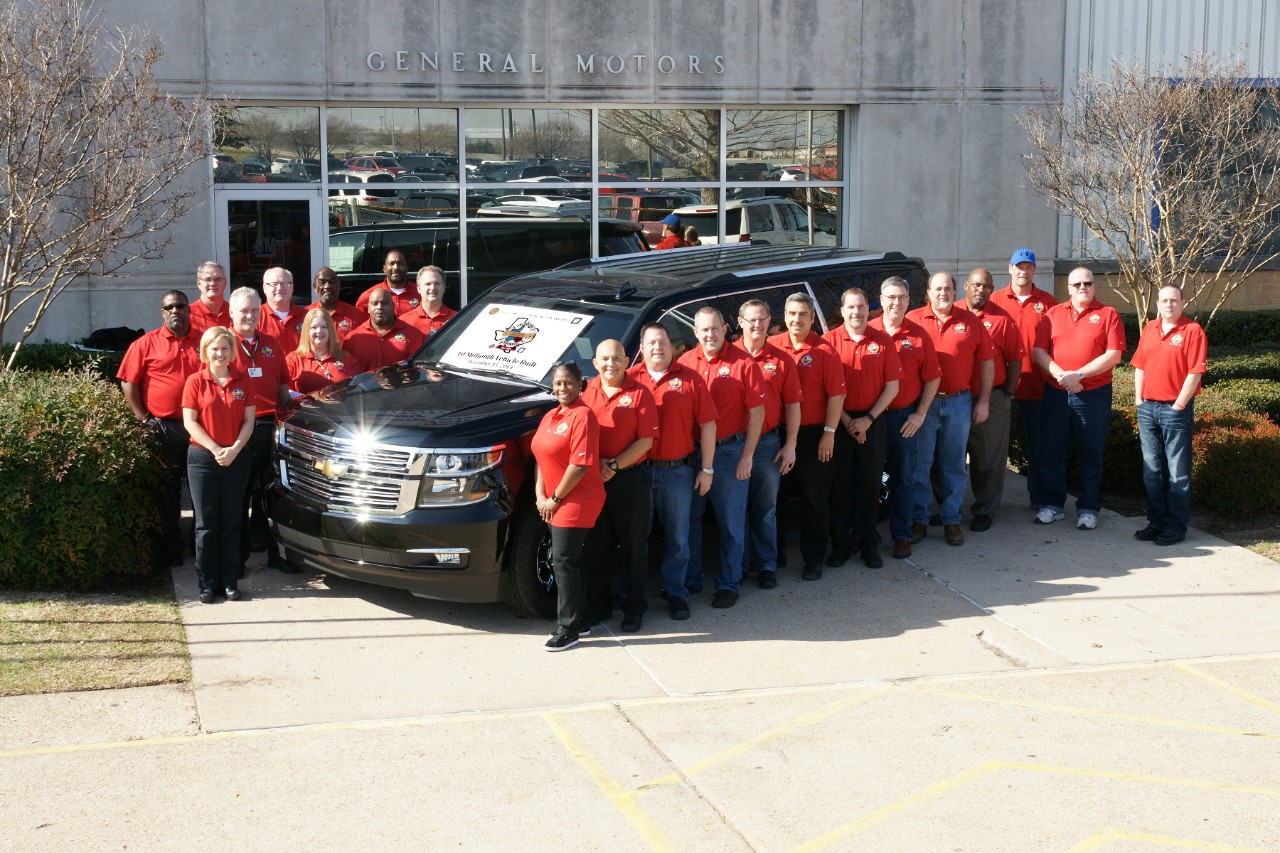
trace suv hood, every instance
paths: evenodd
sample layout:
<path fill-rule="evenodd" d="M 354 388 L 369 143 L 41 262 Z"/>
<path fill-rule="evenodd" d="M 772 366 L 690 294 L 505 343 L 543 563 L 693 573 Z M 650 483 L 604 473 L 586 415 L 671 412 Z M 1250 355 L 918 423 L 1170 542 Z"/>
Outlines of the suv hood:
<path fill-rule="evenodd" d="M 304 398 L 281 421 L 324 435 L 352 439 L 354 429 L 375 434 L 377 442 L 407 447 L 475 447 L 486 443 L 499 444 L 535 429 L 543 414 L 557 404 L 545 389 L 525 381 L 444 369 L 429 369 L 402 363 L 358 376 Z"/>

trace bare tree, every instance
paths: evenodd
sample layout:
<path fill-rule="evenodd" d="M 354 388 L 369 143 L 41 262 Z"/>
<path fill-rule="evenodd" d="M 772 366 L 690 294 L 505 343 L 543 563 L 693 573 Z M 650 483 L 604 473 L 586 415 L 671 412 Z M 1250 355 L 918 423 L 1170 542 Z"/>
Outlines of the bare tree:
<path fill-rule="evenodd" d="M 512 153 L 517 157 L 557 158 L 588 157 L 590 150 L 590 137 L 588 129 L 566 119 L 552 118 L 519 129 L 511 139 Z"/>
<path fill-rule="evenodd" d="M 342 159 L 353 156 L 363 147 L 367 144 L 367 129 L 361 124 L 337 117 L 329 116 L 327 123 L 327 140 L 329 152 L 334 153 Z"/>
<path fill-rule="evenodd" d="M 20 311 L 32 313 L 19 334 L 5 370 L 12 366 L 22 344 L 32 335 L 54 301 L 76 277 L 117 278 L 162 255 L 172 240 L 170 225 L 186 212 L 194 196 L 204 194 L 210 181 L 211 108 L 201 99 L 182 101 L 160 90 L 152 70 L 162 54 L 156 38 L 103 27 L 99 14 L 84 0 L 0 0 L 0 338 Z M 185 175 L 197 163 L 203 172 Z"/>
<path fill-rule="evenodd" d="M 281 125 L 271 108 L 241 107 L 236 111 L 239 122 L 239 132 L 245 137 L 247 146 L 257 155 L 270 163 L 277 155 L 286 139 L 286 130 Z"/>
<path fill-rule="evenodd" d="M 295 154 L 296 158 L 307 159 L 314 159 L 319 157 L 319 130 L 318 119 L 310 121 L 294 121 L 285 126 L 282 131 L 282 138 L 284 142 Z"/>
<path fill-rule="evenodd" d="M 1020 117 L 1031 144 L 1027 171 L 1032 188 L 1081 222 L 1088 235 L 1071 249 L 1080 257 L 1114 262 L 1119 268 L 1120 296 L 1142 316 L 1151 316 L 1159 287 L 1179 284 L 1203 325 L 1208 323 L 1244 280 L 1280 254 L 1280 149 L 1274 91 L 1253 84 L 1253 75 L 1241 60 L 1220 61 L 1208 54 L 1187 56 L 1182 66 L 1153 73 L 1144 65 L 1113 63 L 1106 78 L 1090 70 L 1081 74 L 1065 99 L 1046 91 L 1044 108 Z"/>

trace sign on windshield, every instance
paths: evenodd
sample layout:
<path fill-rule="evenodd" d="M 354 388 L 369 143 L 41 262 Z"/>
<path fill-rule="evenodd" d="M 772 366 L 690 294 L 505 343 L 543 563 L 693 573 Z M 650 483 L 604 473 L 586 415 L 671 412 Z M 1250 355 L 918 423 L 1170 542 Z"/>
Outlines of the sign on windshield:
<path fill-rule="evenodd" d="M 590 315 L 523 305 L 510 305 L 494 303 L 476 315 L 440 359 L 455 367 L 505 372 L 539 382 L 575 339 L 584 332 L 594 318 Z"/>

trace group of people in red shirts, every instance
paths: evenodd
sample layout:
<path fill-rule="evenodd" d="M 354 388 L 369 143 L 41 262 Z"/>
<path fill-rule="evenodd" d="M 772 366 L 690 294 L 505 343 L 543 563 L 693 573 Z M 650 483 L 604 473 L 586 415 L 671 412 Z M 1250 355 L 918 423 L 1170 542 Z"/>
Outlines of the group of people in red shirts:
<path fill-rule="evenodd" d="M 316 301 L 305 308 L 293 305 L 293 274 L 278 266 L 264 272 L 261 297 L 254 288 L 241 288 L 226 297 L 226 272 L 215 262 L 202 263 L 197 272 L 198 302 L 190 303 L 182 291 L 170 290 L 161 298 L 163 325 L 130 345 L 118 373 L 124 395 L 135 416 L 156 435 L 166 463 L 158 503 L 163 547 L 172 566 L 183 563 L 184 544 L 179 531 L 181 475 L 185 469 L 190 484 L 195 518 L 194 550 L 200 601 L 212 604 L 219 595 L 233 601 L 241 597 L 238 583 L 254 540 L 267 551 L 268 565 L 286 572 L 299 571 L 281 559 L 268 527 L 264 493 L 271 480 L 275 412 L 291 400 L 366 371 L 405 360 L 456 313 L 443 304 L 445 281 L 443 270 L 433 266 L 419 269 L 415 288 L 408 287 L 404 255 L 391 251 L 383 267 L 387 279 L 363 293 L 357 307 L 340 302 L 338 276 L 327 266 L 317 271 L 313 285 Z"/>

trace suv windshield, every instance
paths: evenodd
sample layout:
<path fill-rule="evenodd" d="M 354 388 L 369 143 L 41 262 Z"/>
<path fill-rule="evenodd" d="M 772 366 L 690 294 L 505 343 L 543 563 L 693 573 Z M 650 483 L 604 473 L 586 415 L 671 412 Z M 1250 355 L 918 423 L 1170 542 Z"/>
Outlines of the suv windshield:
<path fill-rule="evenodd" d="M 434 335 L 414 360 L 417 365 L 441 365 L 461 370 L 504 374 L 549 388 L 551 369 L 559 362 L 576 360 L 586 379 L 597 374 L 592 361 L 596 347 L 602 340 L 623 340 L 639 315 L 634 309 L 555 299 L 528 294 L 497 293 L 488 295 L 468 305 L 463 312 Z"/>

